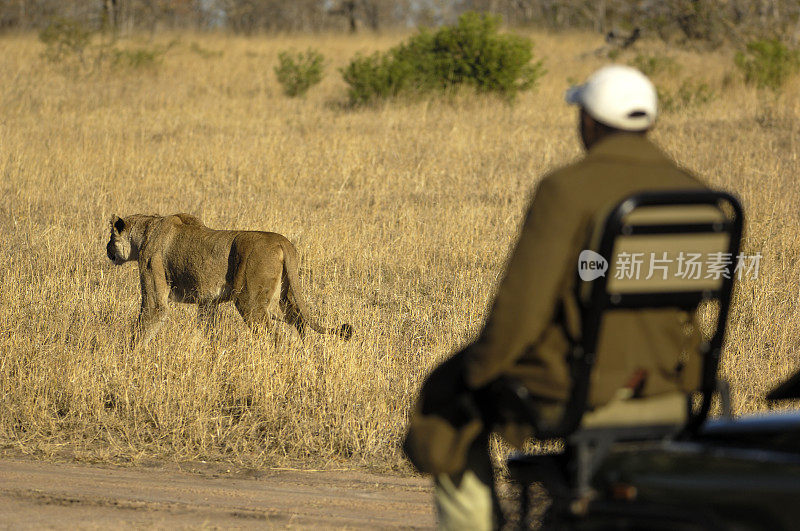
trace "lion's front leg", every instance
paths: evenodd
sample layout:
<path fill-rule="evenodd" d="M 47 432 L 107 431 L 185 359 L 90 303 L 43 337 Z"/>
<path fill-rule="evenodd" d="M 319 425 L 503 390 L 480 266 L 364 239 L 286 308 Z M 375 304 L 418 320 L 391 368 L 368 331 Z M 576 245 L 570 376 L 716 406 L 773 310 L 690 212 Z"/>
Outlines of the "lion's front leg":
<path fill-rule="evenodd" d="M 139 265 L 141 289 L 141 306 L 132 341 L 132 346 L 139 344 L 145 346 L 157 334 L 167 317 L 167 306 L 169 294 L 169 290 L 161 257 L 157 255 L 148 259 L 141 259 Z"/>
<path fill-rule="evenodd" d="M 153 339 L 160 329 L 166 319 L 167 313 L 165 309 L 158 308 L 152 309 L 143 307 L 140 312 L 137 322 L 132 341 L 132 346 L 135 347 L 138 345 L 145 346 Z"/>

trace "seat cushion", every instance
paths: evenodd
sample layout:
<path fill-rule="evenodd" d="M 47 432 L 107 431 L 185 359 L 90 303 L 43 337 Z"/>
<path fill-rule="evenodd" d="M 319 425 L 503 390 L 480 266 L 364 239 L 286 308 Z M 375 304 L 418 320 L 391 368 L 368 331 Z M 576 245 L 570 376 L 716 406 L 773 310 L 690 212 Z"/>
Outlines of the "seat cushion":
<path fill-rule="evenodd" d="M 685 423 L 688 417 L 687 396 L 679 391 L 645 398 L 615 399 L 605 405 L 585 413 L 581 423 L 581 429 L 588 429 L 656 425 L 681 425 Z"/>

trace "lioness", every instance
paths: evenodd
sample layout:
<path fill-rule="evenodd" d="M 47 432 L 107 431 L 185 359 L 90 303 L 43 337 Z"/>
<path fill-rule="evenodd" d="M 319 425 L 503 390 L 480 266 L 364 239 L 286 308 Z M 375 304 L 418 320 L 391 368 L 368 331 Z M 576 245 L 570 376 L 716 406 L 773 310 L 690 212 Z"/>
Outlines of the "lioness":
<path fill-rule="evenodd" d="M 141 306 L 134 341 L 146 343 L 155 336 L 166 317 L 168 299 L 178 302 L 199 304 L 198 316 L 208 327 L 214 322 L 217 304 L 232 300 L 243 319 L 250 327 L 274 319 L 281 319 L 293 325 L 303 338 L 306 325 L 320 333 L 337 335 L 347 341 L 352 336 L 352 327 L 346 323 L 337 328 L 324 328 L 312 318 L 299 289 L 297 252 L 291 242 L 282 235 L 269 232 L 217 230 L 206 227 L 197 217 L 181 213 L 167 216 L 133 215 L 123 218 L 114 215 L 111 220 L 111 236 L 107 246 L 107 255 L 117 266 L 129 261 L 137 261 L 140 275 L 141 291 Z"/>

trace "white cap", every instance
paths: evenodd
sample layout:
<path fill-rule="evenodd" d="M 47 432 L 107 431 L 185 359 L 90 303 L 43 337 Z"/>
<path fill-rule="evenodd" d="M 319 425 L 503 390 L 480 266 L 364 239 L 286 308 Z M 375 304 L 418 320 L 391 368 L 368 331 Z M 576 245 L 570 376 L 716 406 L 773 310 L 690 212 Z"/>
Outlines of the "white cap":
<path fill-rule="evenodd" d="M 565 98 L 568 103 L 581 106 L 596 120 L 608 126 L 629 131 L 639 131 L 649 129 L 655 121 L 657 114 L 657 95 L 654 85 L 645 75 L 633 68 L 621 65 L 611 65 L 602 68 L 593 73 L 584 84 L 571 87 L 566 93 Z"/>

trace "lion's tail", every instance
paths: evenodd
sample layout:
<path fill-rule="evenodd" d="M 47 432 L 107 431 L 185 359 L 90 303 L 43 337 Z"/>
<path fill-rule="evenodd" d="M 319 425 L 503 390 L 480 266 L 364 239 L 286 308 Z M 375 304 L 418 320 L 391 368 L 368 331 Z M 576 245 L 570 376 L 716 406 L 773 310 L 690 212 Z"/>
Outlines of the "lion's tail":
<path fill-rule="evenodd" d="M 301 317 L 305 323 L 318 333 L 338 336 L 345 340 L 349 340 L 352 337 L 353 329 L 351 325 L 346 322 L 339 327 L 324 327 L 312 317 L 308 304 L 301 293 L 298 273 L 299 263 L 298 265 L 297 253 L 293 245 L 288 240 L 280 244 L 284 252 L 284 267 L 286 275 L 288 279 L 292 297 L 300 313 Z"/>

